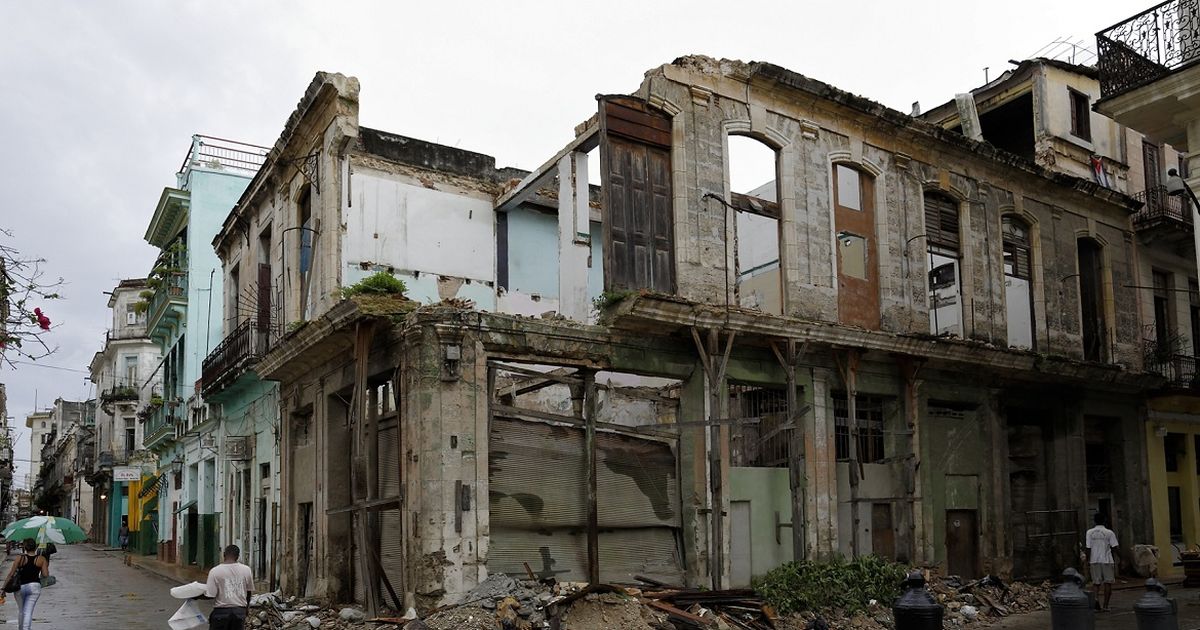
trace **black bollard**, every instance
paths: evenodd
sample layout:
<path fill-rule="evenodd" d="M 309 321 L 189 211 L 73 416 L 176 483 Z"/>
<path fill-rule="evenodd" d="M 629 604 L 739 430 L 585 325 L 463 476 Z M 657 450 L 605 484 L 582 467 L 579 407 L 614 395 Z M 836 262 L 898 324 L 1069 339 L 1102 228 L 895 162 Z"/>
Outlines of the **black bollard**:
<path fill-rule="evenodd" d="M 944 611 L 942 606 L 931 596 L 925 588 L 925 579 L 919 571 L 912 571 L 901 585 L 903 591 L 900 597 L 896 599 L 892 607 L 896 630 L 941 630 Z"/>
<path fill-rule="evenodd" d="M 1089 594 L 1083 590 L 1082 586 L 1084 582 L 1083 578 L 1074 568 L 1067 568 L 1063 574 L 1063 583 L 1050 594 L 1051 630 L 1094 630 L 1094 622 L 1093 601 Z"/>
<path fill-rule="evenodd" d="M 1175 600 L 1167 598 L 1167 589 L 1157 580 L 1153 578 L 1147 580 L 1145 585 L 1146 593 L 1133 606 L 1137 622 L 1137 630 L 1179 630 L 1176 605 Z"/>

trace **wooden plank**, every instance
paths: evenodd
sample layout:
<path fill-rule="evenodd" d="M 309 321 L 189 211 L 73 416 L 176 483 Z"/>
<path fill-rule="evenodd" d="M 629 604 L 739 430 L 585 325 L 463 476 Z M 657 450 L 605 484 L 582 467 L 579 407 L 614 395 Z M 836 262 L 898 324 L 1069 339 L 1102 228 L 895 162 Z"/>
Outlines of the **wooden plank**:
<path fill-rule="evenodd" d="M 669 618 L 687 623 L 697 627 L 706 628 L 714 625 L 711 621 L 692 614 L 658 600 L 647 600 L 647 605 L 657 609 L 667 614 Z"/>
<path fill-rule="evenodd" d="M 561 368 L 547 372 L 541 372 L 531 369 L 518 367 L 502 363 L 494 362 L 489 362 L 489 366 L 504 371 L 510 372 L 519 375 L 534 378 L 543 378 L 566 384 L 582 384 L 582 380 L 578 375 L 561 374 Z"/>
<path fill-rule="evenodd" d="M 497 416 L 523 416 L 580 426 L 586 424 L 581 420 L 573 416 L 569 416 L 536 410 L 526 409 L 496 403 L 492 405 L 493 414 Z"/>
<path fill-rule="evenodd" d="M 402 496 L 382 498 L 370 501 L 360 501 L 344 507 L 326 509 L 325 514 L 331 515 L 359 511 L 377 511 L 383 509 L 396 508 L 400 508 L 403 500 Z"/>
<path fill-rule="evenodd" d="M 600 581 L 598 530 L 598 503 L 596 436 L 596 392 L 593 372 L 584 373 L 584 402 L 585 442 L 587 501 L 587 546 L 589 583 L 596 583 Z"/>

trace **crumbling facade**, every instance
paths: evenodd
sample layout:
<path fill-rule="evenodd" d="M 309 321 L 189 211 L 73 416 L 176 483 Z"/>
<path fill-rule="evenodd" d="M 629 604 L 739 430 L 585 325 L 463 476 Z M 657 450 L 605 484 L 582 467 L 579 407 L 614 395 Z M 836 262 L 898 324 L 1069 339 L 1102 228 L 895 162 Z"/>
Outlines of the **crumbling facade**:
<path fill-rule="evenodd" d="M 253 369 L 258 378 L 278 382 L 280 577 L 284 590 L 395 608 L 456 601 L 491 572 L 624 581 L 638 575 L 713 587 L 741 585 L 789 558 L 876 554 L 965 575 L 1046 576 L 1070 563 L 1091 502 L 1106 501 L 1124 540 L 1148 536 L 1141 402 L 1135 394 L 1162 380 L 1144 372 L 1131 215 L 1141 204 L 1123 193 L 1035 163 L 770 64 L 687 57 L 654 69 L 631 96 L 600 97 L 597 116 L 578 127 L 575 140 L 533 173 L 497 168 L 490 157 L 359 127 L 357 80 L 319 73 L 215 241 L 226 274 L 249 259 L 269 268 L 268 340 Z M 733 189 L 729 145 L 745 136 L 765 146 L 775 161 L 766 185 Z M 408 297 L 344 298 L 343 290 L 379 270 L 405 280 Z M 1088 488 L 1086 470 L 1102 465 L 1123 481 L 1098 498 Z M 588 182 L 588 160 L 599 157 L 601 182 Z M 1094 434 L 1113 448 L 1089 449 Z"/>

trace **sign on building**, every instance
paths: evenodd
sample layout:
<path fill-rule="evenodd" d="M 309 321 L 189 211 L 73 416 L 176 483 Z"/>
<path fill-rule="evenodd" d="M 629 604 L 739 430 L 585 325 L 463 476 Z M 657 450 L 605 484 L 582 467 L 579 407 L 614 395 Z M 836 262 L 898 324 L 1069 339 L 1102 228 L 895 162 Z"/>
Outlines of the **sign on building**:
<path fill-rule="evenodd" d="M 141 471 L 139 467 L 123 466 L 117 466 L 113 468 L 112 476 L 114 481 L 119 481 L 123 482 L 136 481 L 140 480 L 141 476 Z"/>
<path fill-rule="evenodd" d="M 229 461 L 249 460 L 251 456 L 252 448 L 251 436 L 225 436 L 225 459 Z"/>

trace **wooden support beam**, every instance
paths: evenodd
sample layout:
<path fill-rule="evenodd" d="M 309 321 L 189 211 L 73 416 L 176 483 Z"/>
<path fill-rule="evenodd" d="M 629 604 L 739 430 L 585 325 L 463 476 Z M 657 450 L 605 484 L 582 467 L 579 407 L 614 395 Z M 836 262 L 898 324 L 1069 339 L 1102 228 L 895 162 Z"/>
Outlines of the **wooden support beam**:
<path fill-rule="evenodd" d="M 584 396 L 583 417 L 585 424 L 586 473 L 587 477 L 587 538 L 588 576 L 589 582 L 595 584 L 600 582 L 598 534 L 598 491 L 596 435 L 596 420 L 597 404 L 594 372 L 584 372 L 583 392 Z"/>
<path fill-rule="evenodd" d="M 565 156 L 573 152 L 588 153 L 599 144 L 599 125 L 597 124 L 578 136 L 552 157 L 528 175 L 516 186 L 501 196 L 495 204 L 495 210 L 502 211 L 514 208 L 536 194 L 538 190 L 550 182 L 557 173 L 560 160 Z"/>

